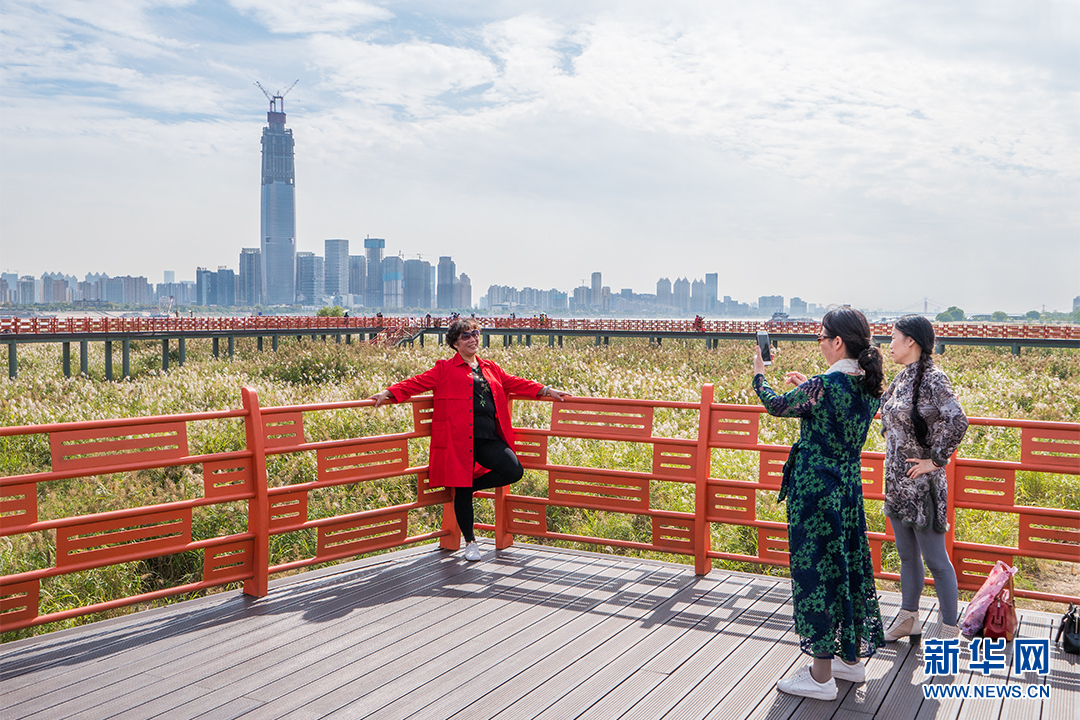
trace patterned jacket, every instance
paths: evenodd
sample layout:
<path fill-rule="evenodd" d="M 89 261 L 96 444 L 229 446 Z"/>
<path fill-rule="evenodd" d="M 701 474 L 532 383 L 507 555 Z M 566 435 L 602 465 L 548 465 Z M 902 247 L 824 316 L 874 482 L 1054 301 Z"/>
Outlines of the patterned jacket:
<path fill-rule="evenodd" d="M 891 519 L 912 527 L 943 533 L 948 530 L 946 465 L 959 446 L 968 426 L 968 420 L 952 389 L 947 375 L 931 362 L 925 369 L 920 390 L 919 409 L 928 426 L 928 447 L 922 446 L 916 438 L 911 417 L 913 382 L 918 365 L 912 363 L 898 374 L 882 398 L 881 414 L 886 442 L 884 513 Z M 905 460 L 931 458 L 938 469 L 911 479 L 906 474 L 910 466 Z"/>

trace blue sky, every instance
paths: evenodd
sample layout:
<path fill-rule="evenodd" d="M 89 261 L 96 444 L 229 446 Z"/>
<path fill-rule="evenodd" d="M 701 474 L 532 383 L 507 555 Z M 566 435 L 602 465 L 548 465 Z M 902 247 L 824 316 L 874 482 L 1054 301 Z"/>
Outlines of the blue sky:
<path fill-rule="evenodd" d="M 654 291 L 656 279 L 719 273 L 721 293 L 746 301 L 768 294 L 891 309 L 915 307 L 925 298 L 973 311 L 1067 309 L 1080 290 L 1080 17 L 1077 2 L 526 2 L 381 2 L 292 0 L 55 0 L 45 3 L 3 0 L 0 138 L 0 269 L 24 274 L 102 272 L 193 279 L 195 266 L 236 266 L 240 248 L 259 245 L 259 139 L 268 103 L 253 82 L 278 90 L 300 79 L 284 103 L 296 139 L 298 249 L 322 252 L 324 238 L 385 237 L 388 251 L 431 260 L 448 253 L 472 277 L 476 299 L 492 283 L 570 290 L 597 269 L 614 290 Z"/>

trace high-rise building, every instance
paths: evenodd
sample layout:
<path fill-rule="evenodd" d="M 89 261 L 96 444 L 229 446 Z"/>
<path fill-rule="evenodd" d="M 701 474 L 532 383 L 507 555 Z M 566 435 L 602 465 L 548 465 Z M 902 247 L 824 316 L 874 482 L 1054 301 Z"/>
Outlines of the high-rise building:
<path fill-rule="evenodd" d="M 274 96 L 266 119 L 268 124 L 262 131 L 261 246 L 263 300 L 269 305 L 292 304 L 296 301 L 295 277 L 296 271 L 295 176 L 294 167 L 294 142 L 291 129 L 285 129 L 286 117 L 281 96 Z"/>
<path fill-rule="evenodd" d="M 383 259 L 383 307 L 398 308 L 404 306 L 403 282 L 404 278 L 404 262 L 400 256 L 390 256 Z"/>
<path fill-rule="evenodd" d="M 775 313 L 783 313 L 784 309 L 784 297 L 780 295 L 772 296 L 760 296 L 758 303 L 759 315 L 766 317 L 771 317 Z"/>
<path fill-rule="evenodd" d="M 404 307 L 426 309 L 432 308 L 431 298 L 430 279 L 431 264 L 420 259 L 412 259 L 404 261 Z"/>
<path fill-rule="evenodd" d="M 382 269 L 383 252 L 386 240 L 377 238 L 367 238 L 364 242 L 366 254 L 366 263 L 367 275 L 365 287 L 365 307 L 376 308 L 383 306 L 383 286 Z"/>
<path fill-rule="evenodd" d="M 705 276 L 705 311 L 711 313 L 717 312 L 718 306 L 718 273 L 707 273 Z"/>
<path fill-rule="evenodd" d="M 706 305 L 706 284 L 700 280 L 695 279 L 691 284 L 690 309 L 696 313 L 701 313 L 705 311 Z"/>
<path fill-rule="evenodd" d="M 257 248 L 242 248 L 239 260 L 239 295 L 237 304 L 243 306 L 254 306 L 262 303 L 262 281 L 261 250 Z"/>
<path fill-rule="evenodd" d="M 673 286 L 673 292 L 674 306 L 681 310 L 686 311 L 690 309 L 690 299 L 691 285 L 688 279 L 684 277 L 676 280 Z"/>
<path fill-rule="evenodd" d="M 672 284 L 668 278 L 661 278 L 657 281 L 656 288 L 656 292 L 657 304 L 665 306 L 673 306 L 674 303 L 672 295 Z"/>
<path fill-rule="evenodd" d="M 366 258 L 362 255 L 353 256 L 349 255 L 349 293 L 354 296 L 354 302 L 364 303 L 366 279 Z"/>
<path fill-rule="evenodd" d="M 163 277 L 164 283 L 168 284 L 175 283 L 175 271 L 167 270 L 163 272 Z"/>
<path fill-rule="evenodd" d="M 324 265 L 325 271 L 325 294 L 331 296 L 345 295 L 349 293 L 349 241 L 345 239 L 325 239 Z"/>
<path fill-rule="evenodd" d="M 579 311 L 585 308 L 588 304 L 588 297 L 591 292 L 591 288 L 588 286 L 582 285 L 574 288 L 572 300 L 572 310 Z"/>
<path fill-rule="evenodd" d="M 225 307 L 236 307 L 235 293 L 236 285 L 236 275 L 234 271 L 224 266 L 219 266 L 216 274 L 215 285 L 216 302 L 214 304 Z"/>
<path fill-rule="evenodd" d="M 436 299 L 438 309 L 449 309 L 455 307 L 455 294 L 456 266 L 451 256 L 441 256 L 439 260 Z"/>
<path fill-rule="evenodd" d="M 471 280 L 467 274 L 461 273 L 457 278 L 454 286 L 455 300 L 455 306 L 462 309 L 466 309 L 472 307 L 472 299 Z"/>
<path fill-rule="evenodd" d="M 311 252 L 297 252 L 296 257 L 297 276 L 296 281 L 296 301 L 302 304 L 313 305 L 321 304 L 324 293 L 324 259 Z"/>
<path fill-rule="evenodd" d="M 593 272 L 591 276 L 591 281 L 590 304 L 595 307 L 601 306 L 602 302 L 602 272 Z"/>
<path fill-rule="evenodd" d="M 215 287 L 216 281 L 216 273 L 203 267 L 198 267 L 196 271 L 196 305 L 206 307 L 217 304 L 216 299 Z M 109 289 L 106 285 L 106 295 L 108 295 Z"/>
<path fill-rule="evenodd" d="M 124 290 L 124 279 L 121 277 L 111 277 L 104 281 L 105 285 L 104 300 L 107 302 L 120 304 L 125 303 Z"/>
<path fill-rule="evenodd" d="M 791 298 L 789 302 L 789 306 L 790 314 L 795 317 L 804 317 L 807 315 L 808 307 L 807 302 L 796 296 Z"/>

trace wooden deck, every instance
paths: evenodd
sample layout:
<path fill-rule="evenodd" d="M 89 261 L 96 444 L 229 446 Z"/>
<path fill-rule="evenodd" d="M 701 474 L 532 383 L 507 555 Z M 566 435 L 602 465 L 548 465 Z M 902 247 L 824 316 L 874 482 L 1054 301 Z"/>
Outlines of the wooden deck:
<path fill-rule="evenodd" d="M 613 720 L 617 718 L 769 719 L 952 718 L 1075 720 L 1080 714 L 1076 698 L 1080 660 L 1052 647 L 1050 676 L 968 673 L 965 652 L 954 683 L 1048 684 L 1050 699 L 923 700 L 921 652 L 904 641 L 889 646 L 870 661 L 865 685 L 839 681 L 840 694 L 834 702 L 803 700 L 777 693 L 773 683 L 805 663 L 792 630 L 789 582 L 780 579 L 721 571 L 699 578 L 686 566 L 521 544 L 497 553 L 489 542 L 478 564 L 428 545 L 272 582 L 268 597 L 254 599 L 230 592 L 0 646 L 0 715 L 4 718 L 259 718 L 438 719 L 529 718 Z M 1048 638 L 1054 616 L 1023 611 L 1019 636 Z M 884 593 L 881 604 L 887 621 L 896 612 L 899 597 Z M 936 621 L 932 598 L 924 598 L 924 616 Z"/>

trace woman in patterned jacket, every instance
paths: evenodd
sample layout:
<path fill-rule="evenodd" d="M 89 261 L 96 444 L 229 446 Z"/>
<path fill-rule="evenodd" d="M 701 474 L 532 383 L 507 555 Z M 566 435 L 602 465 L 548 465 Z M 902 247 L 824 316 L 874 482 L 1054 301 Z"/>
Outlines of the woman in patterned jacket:
<path fill-rule="evenodd" d="M 865 681 L 865 667 L 858 659 L 871 656 L 884 642 L 865 519 L 861 475 L 861 453 L 883 389 L 882 355 L 872 344 L 868 322 L 860 312 L 845 306 L 830 312 L 823 318 L 818 347 L 831 367 L 823 374 L 810 378 L 798 372 L 787 372 L 786 383 L 798 386 L 781 397 L 766 383 L 760 349 L 754 361 L 754 388 L 770 415 L 800 417 L 800 435 L 785 464 L 780 500 L 786 497 L 795 631 L 801 638 L 801 650 L 813 658 L 812 665 L 800 668 L 793 677 L 779 680 L 776 687 L 785 693 L 826 700 L 834 699 L 838 693 L 834 677 L 855 682 Z"/>
<path fill-rule="evenodd" d="M 948 529 L 946 467 L 966 432 L 968 421 L 951 388 L 948 377 L 932 360 L 935 336 L 932 324 L 922 316 L 910 315 L 899 319 L 894 325 L 889 351 L 892 359 L 905 367 L 895 378 L 883 397 L 881 412 L 886 442 L 884 512 L 890 519 L 901 564 L 901 610 L 884 636 L 888 643 L 909 635 L 916 642 L 922 634 L 918 614 L 919 600 L 925 580 L 923 562 L 930 568 L 939 602 L 942 639 L 958 637 L 957 614 L 958 591 L 956 574 L 946 550 L 945 534 Z"/>

